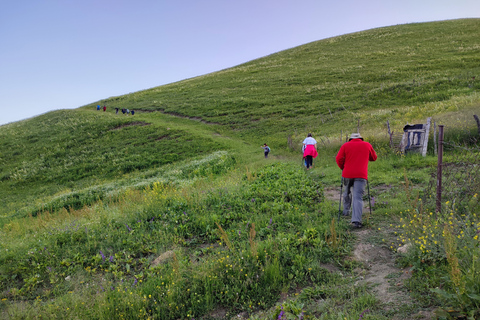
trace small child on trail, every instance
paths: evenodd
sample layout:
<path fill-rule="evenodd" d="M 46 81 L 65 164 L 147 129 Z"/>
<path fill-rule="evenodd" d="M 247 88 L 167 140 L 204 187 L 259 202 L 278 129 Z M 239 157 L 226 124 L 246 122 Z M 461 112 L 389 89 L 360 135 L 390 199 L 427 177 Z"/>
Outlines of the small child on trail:
<path fill-rule="evenodd" d="M 264 151 L 265 158 L 268 158 L 268 155 L 270 151 L 270 149 L 266 143 L 265 142 L 264 146 L 260 147 L 265 150 Z"/>

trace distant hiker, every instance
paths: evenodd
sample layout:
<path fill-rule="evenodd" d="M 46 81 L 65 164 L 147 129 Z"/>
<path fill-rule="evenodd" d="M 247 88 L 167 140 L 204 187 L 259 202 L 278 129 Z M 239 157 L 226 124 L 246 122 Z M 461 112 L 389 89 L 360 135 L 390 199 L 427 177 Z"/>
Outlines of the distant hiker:
<path fill-rule="evenodd" d="M 104 104 L 103 109 L 104 113 L 106 110 L 106 106 Z"/>
<path fill-rule="evenodd" d="M 97 111 L 101 110 L 100 109 L 100 105 L 97 105 Z"/>
<path fill-rule="evenodd" d="M 268 153 L 269 155 L 270 150 L 269 146 L 265 143 L 261 148 L 264 150 L 264 154 L 265 158 L 268 158 Z"/>
<path fill-rule="evenodd" d="M 119 108 L 117 106 L 115 109 L 115 113 L 118 114 Z"/>
<path fill-rule="evenodd" d="M 121 112 L 122 110 L 122 114 L 125 114 L 126 113 L 126 109 L 124 108 L 122 108 Z"/>
<path fill-rule="evenodd" d="M 368 177 L 368 162 L 377 160 L 377 155 L 371 144 L 364 141 L 363 137 L 358 133 L 352 133 L 348 142 L 344 143 L 341 147 L 336 157 L 336 162 L 338 166 L 342 171 L 342 179 L 345 190 L 343 196 L 344 209 L 342 214 L 347 217 L 352 207 L 352 215 L 351 222 L 353 227 L 358 228 L 362 227 L 363 196 Z"/>
<path fill-rule="evenodd" d="M 306 162 L 306 167 L 308 171 L 310 169 L 309 168 L 313 166 L 313 158 L 316 158 L 318 154 L 317 151 L 317 143 L 315 139 L 313 138 L 311 133 L 310 132 L 304 140 L 303 143 L 302 151 L 303 149 L 303 158 L 305 158 Z"/>
<path fill-rule="evenodd" d="M 134 110 L 131 110 L 131 115 L 133 116 L 135 112 Z"/>
<path fill-rule="evenodd" d="M 130 111 L 127 107 L 126 111 L 127 115 L 131 112 Z"/>

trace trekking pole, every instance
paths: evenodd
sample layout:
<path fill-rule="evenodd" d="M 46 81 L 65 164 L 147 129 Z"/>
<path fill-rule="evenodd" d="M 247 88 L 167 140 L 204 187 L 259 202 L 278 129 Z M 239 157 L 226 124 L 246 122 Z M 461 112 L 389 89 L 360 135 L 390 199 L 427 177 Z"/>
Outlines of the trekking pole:
<path fill-rule="evenodd" d="M 369 218 L 372 214 L 371 198 L 370 194 L 369 181 L 367 178 L 367 188 L 368 192 L 369 206 L 370 215 Z"/>
<path fill-rule="evenodd" d="M 341 177 L 341 189 L 339 203 L 338 218 L 338 220 L 340 220 L 341 210 L 341 204 L 343 189 L 343 177 Z"/>

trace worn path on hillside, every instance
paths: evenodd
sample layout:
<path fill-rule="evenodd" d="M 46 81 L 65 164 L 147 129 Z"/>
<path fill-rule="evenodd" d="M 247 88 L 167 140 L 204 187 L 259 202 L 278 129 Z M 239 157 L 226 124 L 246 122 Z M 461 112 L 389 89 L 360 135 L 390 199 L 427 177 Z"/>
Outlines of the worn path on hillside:
<path fill-rule="evenodd" d="M 361 229 L 353 229 L 352 231 L 356 236 L 356 242 L 353 252 L 352 257 L 355 261 L 360 262 L 361 266 L 354 271 L 358 277 L 358 283 L 365 283 L 372 287 L 373 291 L 386 310 L 398 310 L 403 306 L 412 304 L 412 300 L 406 292 L 404 282 L 410 275 L 407 270 L 400 269 L 395 266 L 395 258 L 393 253 L 384 246 L 376 244 L 370 239 L 378 232 L 388 232 L 388 230 L 380 231 L 373 227 L 365 227 Z M 326 189 L 324 192 L 326 199 L 332 201 L 338 205 L 340 198 L 340 190 L 334 189 Z M 429 320 L 433 318 L 430 312 L 422 312 L 412 315 L 413 318 Z M 368 200 L 364 208 L 364 216 L 369 214 Z M 404 317 L 396 316 L 392 320 L 406 319 Z"/>

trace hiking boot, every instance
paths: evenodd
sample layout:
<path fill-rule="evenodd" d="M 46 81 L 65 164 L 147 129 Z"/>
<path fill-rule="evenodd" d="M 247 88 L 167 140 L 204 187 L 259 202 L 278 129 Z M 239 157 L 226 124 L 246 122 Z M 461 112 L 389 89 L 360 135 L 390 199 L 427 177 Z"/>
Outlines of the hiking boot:
<path fill-rule="evenodd" d="M 351 223 L 352 228 L 362 228 L 363 226 L 361 222 L 358 222 L 356 221 Z"/>

